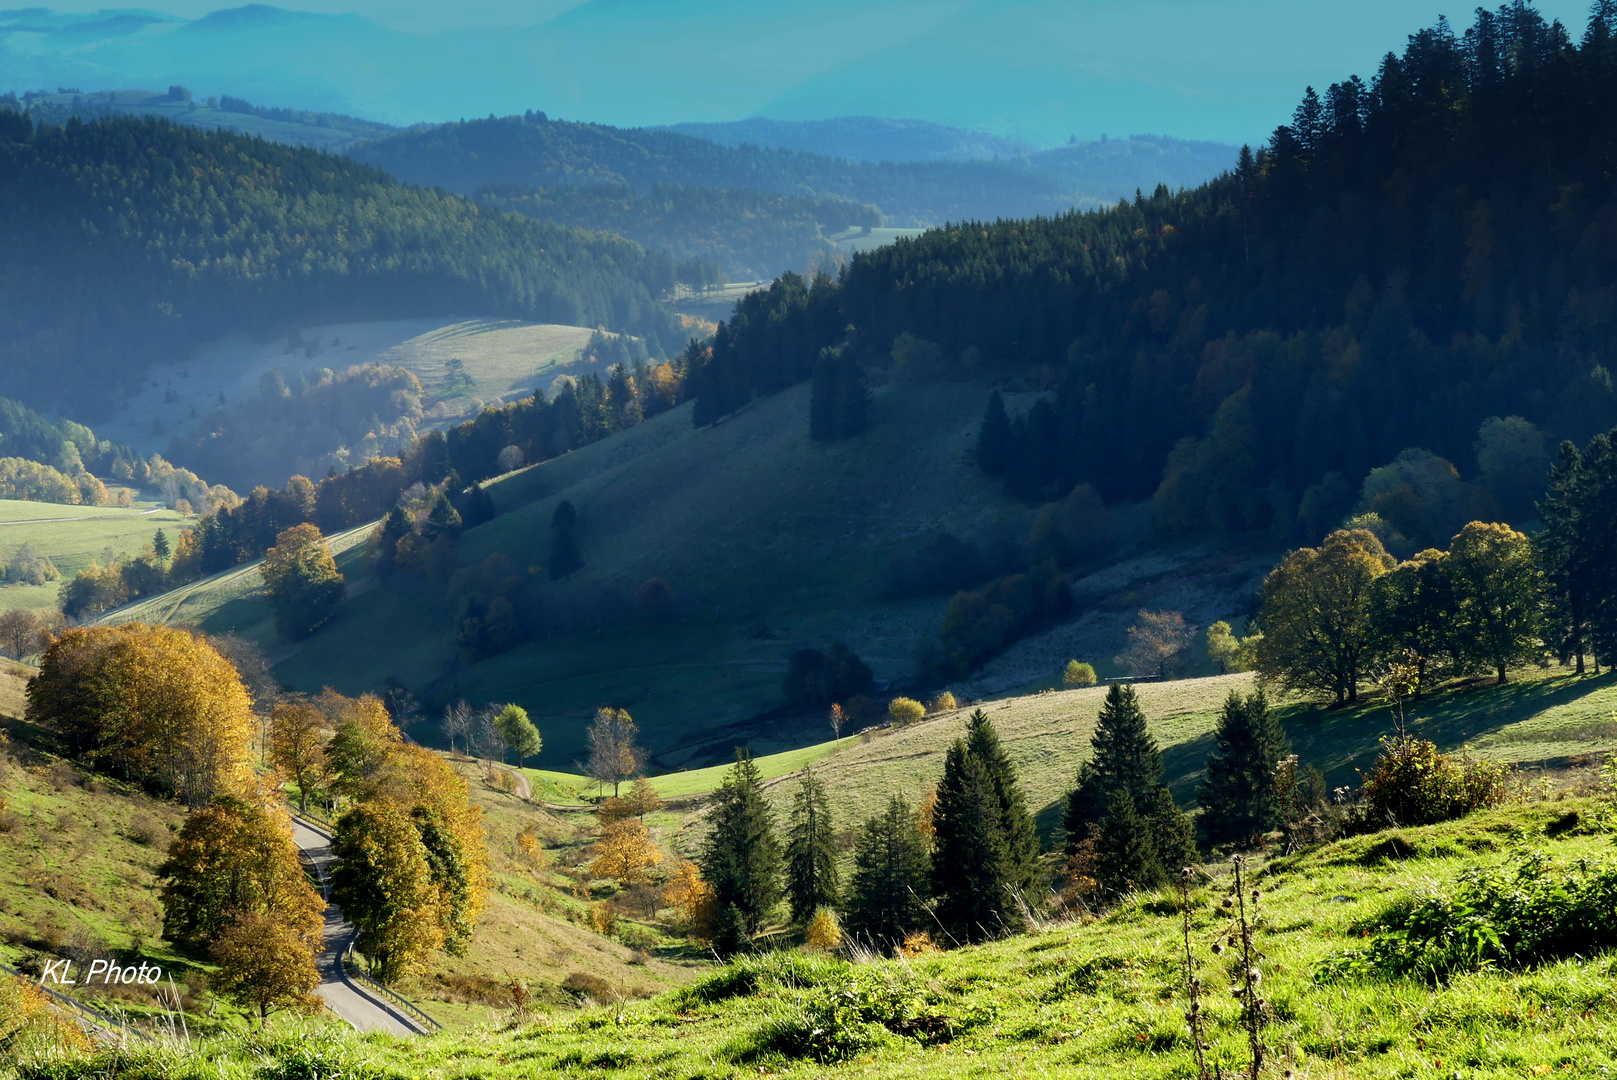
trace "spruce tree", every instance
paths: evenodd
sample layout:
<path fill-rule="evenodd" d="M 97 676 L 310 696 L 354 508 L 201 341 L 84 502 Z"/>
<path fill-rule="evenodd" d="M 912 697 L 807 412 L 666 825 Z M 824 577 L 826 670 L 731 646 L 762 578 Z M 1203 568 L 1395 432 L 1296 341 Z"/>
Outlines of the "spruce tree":
<path fill-rule="evenodd" d="M 1099 848 L 1119 841 L 1107 837 L 1107 818 L 1113 818 L 1112 829 L 1130 827 L 1128 820 L 1111 813 L 1119 794 L 1130 798 L 1135 816 L 1144 821 L 1149 844 L 1163 879 L 1196 859 L 1191 821 L 1176 805 L 1166 785 L 1161 782 L 1161 753 L 1149 732 L 1133 686 L 1115 683 L 1109 690 L 1092 739 L 1093 757 L 1078 772 L 1076 787 L 1069 794 L 1064 820 L 1069 854 L 1089 833 L 1089 825 L 1100 825 Z M 1145 884 L 1135 870 L 1134 885 Z M 1155 882 L 1155 874 L 1145 876 Z"/>
<path fill-rule="evenodd" d="M 943 929 L 958 944 L 981 941 L 1021 929 L 1024 921 L 1017 894 L 1018 869 L 1010 855 L 997 791 L 987 768 L 962 739 L 955 742 L 948 751 L 933 817 L 935 832 L 932 874 L 933 892 L 937 899 L 935 916 Z"/>
<path fill-rule="evenodd" d="M 1008 864 L 1015 887 L 1025 893 L 1031 891 L 1038 873 L 1039 844 L 1035 824 L 1019 786 L 1014 768 L 1000 742 L 993 724 L 980 708 L 968 718 L 967 750 L 981 761 L 993 785 L 998 802 L 1001 826 L 1004 834 Z"/>
<path fill-rule="evenodd" d="M 578 514 L 569 500 L 563 500 L 553 513 L 551 524 L 554 533 L 547 568 L 550 581 L 564 579 L 584 566 L 574 533 Z"/>
<path fill-rule="evenodd" d="M 1069 837 L 1086 835 L 1088 824 L 1099 823 L 1116 791 L 1123 790 L 1135 797 L 1137 805 L 1159 781 L 1162 769 L 1160 750 L 1150 734 L 1134 686 L 1119 683 L 1111 685 L 1099 713 L 1097 727 L 1091 739 L 1092 759 L 1079 770 L 1077 786 L 1069 796 L 1064 825 Z"/>
<path fill-rule="evenodd" d="M 912 810 L 902 796 L 893 795 L 885 811 L 865 822 L 855 846 L 854 867 L 845 913 L 847 930 L 852 938 L 886 952 L 912 932 L 922 927 L 927 917 L 926 902 L 929 891 L 929 857 Z"/>
<path fill-rule="evenodd" d="M 1151 832 L 1151 823 L 1139 814 L 1134 801 L 1126 792 L 1117 791 L 1101 820 L 1096 845 L 1097 880 L 1105 894 L 1116 895 L 1139 889 L 1158 888 L 1166 882 L 1167 874 L 1158 856 Z"/>
<path fill-rule="evenodd" d="M 1000 393 L 996 391 L 990 395 L 979 431 L 975 450 L 977 463 L 984 472 L 993 476 L 1003 475 L 1007 465 L 1011 434 L 1011 422 Z"/>
<path fill-rule="evenodd" d="M 711 829 L 698 856 L 703 878 L 714 890 L 717 908 L 726 914 L 733 907 L 747 935 L 756 930 L 780 898 L 780 850 L 774 834 L 772 815 L 763 794 L 761 776 L 748 751 L 737 749 L 736 762 L 718 790 L 710 817 Z"/>
<path fill-rule="evenodd" d="M 462 529 L 462 517 L 454 507 L 445 492 L 440 491 L 434 499 L 429 511 L 426 523 L 428 533 L 433 536 L 441 535 L 458 536 Z"/>
<path fill-rule="evenodd" d="M 812 918 L 820 907 L 834 907 L 838 901 L 838 868 L 829 799 L 824 785 L 810 770 L 806 770 L 795 798 L 789 822 L 786 852 L 786 890 L 794 920 L 804 922 Z"/>
<path fill-rule="evenodd" d="M 1207 776 L 1197 791 L 1202 826 L 1209 841 L 1219 843 L 1246 840 L 1282 825 L 1283 810 L 1276 792 L 1275 769 L 1288 751 L 1285 735 L 1270 708 L 1262 690 L 1245 697 L 1232 690 L 1224 704 L 1215 736 L 1217 750 L 1207 758 Z"/>

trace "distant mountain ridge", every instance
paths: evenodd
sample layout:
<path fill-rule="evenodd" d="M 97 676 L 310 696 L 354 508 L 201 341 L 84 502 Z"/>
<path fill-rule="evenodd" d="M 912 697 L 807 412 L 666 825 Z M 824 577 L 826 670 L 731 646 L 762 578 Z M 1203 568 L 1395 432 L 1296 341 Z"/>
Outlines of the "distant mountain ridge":
<path fill-rule="evenodd" d="M 554 120 L 533 113 L 412 129 L 354 148 L 353 156 L 409 182 L 438 186 L 468 194 L 488 186 L 568 187 L 626 184 L 642 194 L 661 184 L 760 191 L 774 194 L 843 199 L 879 208 L 889 226 L 926 227 L 952 221 L 1051 216 L 1076 208 L 1094 208 L 1161 183 L 1177 188 L 1203 182 L 1233 166 L 1235 147 L 1162 140 L 1113 142 L 1049 152 L 1050 168 L 1043 167 L 1044 156 L 998 161 L 855 161 L 784 149 L 722 145 L 669 130 L 631 129 Z"/>

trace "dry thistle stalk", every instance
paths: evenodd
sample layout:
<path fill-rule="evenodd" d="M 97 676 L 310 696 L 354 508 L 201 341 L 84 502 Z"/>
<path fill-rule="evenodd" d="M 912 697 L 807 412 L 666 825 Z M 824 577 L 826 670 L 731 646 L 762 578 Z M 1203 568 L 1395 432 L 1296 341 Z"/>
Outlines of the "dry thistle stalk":
<path fill-rule="evenodd" d="M 1192 926 L 1190 888 L 1195 872 L 1192 867 L 1184 867 L 1179 882 L 1180 903 L 1182 918 L 1183 962 L 1182 966 L 1187 1005 L 1185 1017 L 1191 1038 L 1198 1080 L 1220 1080 L 1220 1070 L 1209 1068 L 1206 1055 L 1212 1046 L 1206 1036 L 1204 1017 L 1200 1000 L 1202 984 L 1197 972 L 1199 965 L 1191 950 L 1191 932 Z"/>
<path fill-rule="evenodd" d="M 1254 888 L 1247 896 L 1244 856 L 1236 855 L 1233 860 L 1234 884 L 1232 892 L 1224 901 L 1224 907 L 1233 909 L 1234 918 L 1230 926 L 1228 937 L 1231 946 L 1239 950 L 1240 971 L 1236 978 L 1234 996 L 1242 1002 L 1241 1020 L 1248 1033 L 1250 1064 L 1248 1076 L 1254 1080 L 1260 1076 L 1264 1060 L 1262 1033 L 1267 1013 L 1267 1004 L 1260 992 L 1262 975 L 1258 964 L 1265 957 L 1256 947 L 1255 930 L 1261 893 Z"/>

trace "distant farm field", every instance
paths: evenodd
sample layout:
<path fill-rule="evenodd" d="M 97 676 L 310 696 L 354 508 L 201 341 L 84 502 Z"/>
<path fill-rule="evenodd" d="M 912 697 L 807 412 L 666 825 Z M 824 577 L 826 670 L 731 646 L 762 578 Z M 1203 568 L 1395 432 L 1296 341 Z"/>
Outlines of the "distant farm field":
<path fill-rule="evenodd" d="M 158 528 L 165 530 L 172 545 L 180 530 L 195 523 L 196 518 L 149 503 L 130 508 L 74 506 L 0 499 L 0 560 L 27 544 L 53 561 L 63 578 L 40 586 L 22 585 L 0 586 L 0 610 L 19 608 L 41 610 L 55 607 L 62 584 L 94 561 L 104 561 L 109 550 L 116 555 L 136 554 L 151 543 Z"/>
<path fill-rule="evenodd" d="M 414 319 L 323 325 L 264 342 L 239 333 L 201 345 L 186 359 L 152 367 L 139 391 L 128 399 L 114 418 L 96 428 L 98 435 L 136 448 L 145 454 L 166 452 L 170 438 L 191 429 L 210 409 L 256 395 L 262 375 L 278 368 L 289 381 L 302 372 L 327 368 L 338 370 L 368 362 L 393 364 L 414 372 L 422 381 L 430 401 L 443 400 L 437 419 L 445 426 L 484 403 L 549 385 L 563 370 L 584 371 L 574 366 L 577 354 L 590 338 L 590 329 L 495 319 Z M 472 385 L 451 388 L 445 383 L 450 359 L 459 359 Z"/>

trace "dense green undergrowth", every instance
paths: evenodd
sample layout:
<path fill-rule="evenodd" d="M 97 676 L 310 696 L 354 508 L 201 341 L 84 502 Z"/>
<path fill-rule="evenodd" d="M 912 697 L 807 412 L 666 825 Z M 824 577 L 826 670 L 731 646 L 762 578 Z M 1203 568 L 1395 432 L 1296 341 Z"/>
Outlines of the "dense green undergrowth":
<path fill-rule="evenodd" d="M 1102 917 L 1044 926 L 1033 933 L 978 947 L 895 960 L 854 962 L 822 955 L 775 953 L 743 958 L 686 988 L 641 1001 L 604 1003 L 543 1015 L 509 1014 L 490 1028 L 417 1039 L 285 1031 L 261 1041 L 241 1038 L 19 1063 L 18 1077 L 482 1077 L 579 1076 L 707 1078 L 767 1075 L 916 1078 L 975 1075 L 1164 1078 L 1193 1076 L 1180 965 L 1184 944 L 1176 896 L 1136 896 Z M 1256 876 L 1265 900 L 1257 941 L 1263 952 L 1269 1071 L 1313 1077 L 1441 1077 L 1606 1076 L 1617 1066 L 1607 1018 L 1617 991 L 1611 860 L 1616 831 L 1604 801 L 1569 798 L 1494 808 L 1458 821 L 1367 835 L 1272 859 Z M 1227 866 L 1213 865 L 1210 880 L 1192 894 L 1191 947 L 1201 961 L 1211 1061 L 1228 1070 L 1245 1062 L 1246 1034 L 1237 1021 L 1240 1004 L 1221 989 L 1236 972 L 1229 956 L 1212 952 L 1228 921 L 1219 907 Z M 1401 940 L 1427 963 L 1372 963 Z"/>

